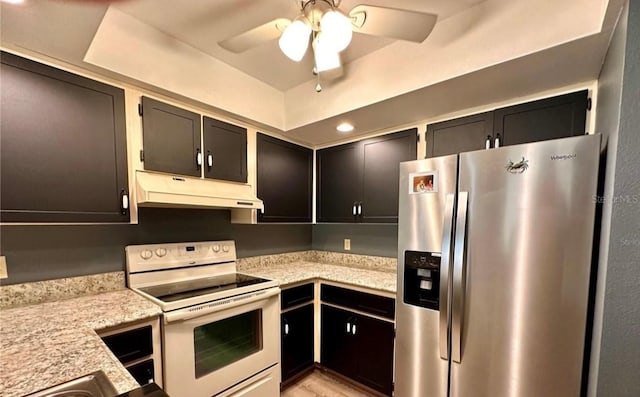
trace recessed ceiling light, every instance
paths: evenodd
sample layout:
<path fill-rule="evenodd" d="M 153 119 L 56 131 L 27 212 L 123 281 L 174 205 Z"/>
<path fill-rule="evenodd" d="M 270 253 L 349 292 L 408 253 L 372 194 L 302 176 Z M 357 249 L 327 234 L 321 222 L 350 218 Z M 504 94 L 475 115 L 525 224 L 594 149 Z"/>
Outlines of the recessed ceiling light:
<path fill-rule="evenodd" d="M 26 1 L 24 0 L 0 0 L 2 2 L 12 4 L 22 4 Z"/>
<path fill-rule="evenodd" d="M 345 133 L 350 132 L 354 130 L 354 126 L 351 124 L 346 122 L 342 122 L 344 123 L 339 124 L 336 128 L 337 131 Z"/>

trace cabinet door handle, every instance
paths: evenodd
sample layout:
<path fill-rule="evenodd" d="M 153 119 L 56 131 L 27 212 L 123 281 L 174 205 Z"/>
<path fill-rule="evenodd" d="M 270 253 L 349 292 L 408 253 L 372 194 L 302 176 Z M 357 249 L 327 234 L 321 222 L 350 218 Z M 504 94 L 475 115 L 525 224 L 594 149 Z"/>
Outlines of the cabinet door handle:
<path fill-rule="evenodd" d="M 356 335 L 356 324 L 353 324 L 352 329 L 352 334 L 355 335 Z"/>
<path fill-rule="evenodd" d="M 485 142 L 485 149 L 490 149 L 491 147 L 491 141 L 492 137 L 489 135 L 488 135 Z"/>
<path fill-rule="evenodd" d="M 211 170 L 213 163 L 213 156 L 210 151 L 207 151 L 208 155 L 207 156 L 207 166 L 209 170 Z"/>
<path fill-rule="evenodd" d="M 362 202 L 359 202 L 357 208 L 357 213 L 359 216 L 362 215 Z"/>
<path fill-rule="evenodd" d="M 121 192 L 120 209 L 122 215 L 126 215 L 128 213 L 129 207 L 129 197 L 127 191 L 124 189 L 122 189 Z"/>
<path fill-rule="evenodd" d="M 348 322 L 346 324 L 346 331 L 347 333 L 351 333 L 351 324 L 352 323 Z"/>
<path fill-rule="evenodd" d="M 357 209 L 356 202 L 354 202 L 352 209 L 353 216 L 356 216 L 357 214 Z"/>
<path fill-rule="evenodd" d="M 284 334 L 287 335 L 289 334 L 289 326 L 286 322 L 284 328 Z"/>
<path fill-rule="evenodd" d="M 496 137 L 494 144 L 494 148 L 499 148 L 500 146 L 500 138 L 501 140 L 500 134 L 497 134 Z"/>
<path fill-rule="evenodd" d="M 200 148 L 198 148 L 196 152 L 196 166 L 197 170 L 200 170 L 202 165 L 202 154 Z"/>

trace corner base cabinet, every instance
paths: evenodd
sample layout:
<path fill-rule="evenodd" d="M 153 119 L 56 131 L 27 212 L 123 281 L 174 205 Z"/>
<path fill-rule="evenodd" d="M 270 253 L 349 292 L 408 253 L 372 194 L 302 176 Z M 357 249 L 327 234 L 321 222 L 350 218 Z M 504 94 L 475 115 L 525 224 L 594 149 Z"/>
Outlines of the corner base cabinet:
<path fill-rule="evenodd" d="M 323 367 L 332 370 L 384 395 L 391 396 L 393 392 L 393 374 L 395 326 L 392 320 L 394 315 L 393 311 L 388 312 L 389 305 L 394 306 L 393 299 L 326 285 L 322 285 L 322 302 L 321 311 L 321 363 Z M 363 300 L 367 303 L 357 311 L 348 310 Z M 389 313 L 391 317 L 382 315 L 383 311 Z M 335 305 L 345 305 L 345 309 Z"/>
<path fill-rule="evenodd" d="M 163 382 L 161 355 L 160 328 L 160 322 L 158 318 L 137 323 L 127 324 L 115 328 L 100 330 L 98 333 L 102 340 L 133 377 L 140 385 L 155 383 L 162 386 Z"/>
<path fill-rule="evenodd" d="M 284 289 L 281 295 L 281 380 L 283 385 L 314 367 L 314 283 L 309 283 L 300 286 Z"/>
<path fill-rule="evenodd" d="M 282 339 L 281 350 L 281 359 L 282 381 L 283 383 L 301 373 L 312 367 L 314 363 L 314 309 L 313 302 L 299 308 L 281 314 Z"/>

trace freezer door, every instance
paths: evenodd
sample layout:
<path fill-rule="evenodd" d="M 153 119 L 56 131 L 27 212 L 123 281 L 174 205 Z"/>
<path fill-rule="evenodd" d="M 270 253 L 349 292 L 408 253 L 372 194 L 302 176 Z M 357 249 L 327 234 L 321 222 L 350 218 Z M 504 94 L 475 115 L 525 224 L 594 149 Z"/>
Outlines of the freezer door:
<path fill-rule="evenodd" d="M 398 276 L 396 310 L 395 397 L 447 397 L 448 349 L 447 343 L 448 322 L 448 268 L 445 264 L 449 255 L 442 255 L 443 235 L 447 235 L 450 244 L 454 198 L 457 174 L 457 155 L 401 163 L 400 167 Z"/>
<path fill-rule="evenodd" d="M 454 263 L 452 278 L 452 333 L 451 396 L 456 397 L 564 397 L 579 396 L 580 392 L 594 223 L 595 201 L 600 145 L 600 136 L 584 136 L 461 154 L 459 170 L 460 203 L 464 192 L 469 192 L 466 212 L 459 203 L 456 234 L 463 233 L 462 223 L 466 225 L 466 234 L 455 238 L 466 243 L 462 248 L 456 245 Z"/>

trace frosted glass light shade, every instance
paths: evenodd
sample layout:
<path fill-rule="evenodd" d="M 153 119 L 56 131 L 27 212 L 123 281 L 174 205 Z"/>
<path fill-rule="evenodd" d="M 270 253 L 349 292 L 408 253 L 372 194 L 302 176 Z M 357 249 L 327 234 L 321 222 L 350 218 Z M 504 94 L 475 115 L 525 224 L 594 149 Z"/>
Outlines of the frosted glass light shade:
<path fill-rule="evenodd" d="M 313 43 L 316 71 L 321 72 L 337 68 L 341 66 L 341 63 L 339 55 L 331 46 L 327 45 L 328 42 L 323 33 L 319 33 L 316 37 Z"/>
<path fill-rule="evenodd" d="M 305 21 L 301 19 L 295 19 L 284 31 L 279 40 L 279 46 L 282 51 L 287 57 L 296 62 L 300 62 L 304 56 L 307 50 L 309 42 L 309 37 L 312 30 L 311 26 Z"/>
<path fill-rule="evenodd" d="M 335 10 L 330 10 L 325 12 L 320 21 L 320 28 L 328 45 L 336 52 L 341 52 L 350 44 L 353 34 L 351 20 L 339 11 Z"/>

